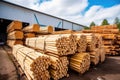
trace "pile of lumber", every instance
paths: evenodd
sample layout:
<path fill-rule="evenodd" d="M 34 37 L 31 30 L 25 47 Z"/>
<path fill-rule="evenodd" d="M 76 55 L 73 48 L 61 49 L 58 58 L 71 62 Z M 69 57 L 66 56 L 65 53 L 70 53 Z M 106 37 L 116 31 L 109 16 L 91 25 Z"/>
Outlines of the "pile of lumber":
<path fill-rule="evenodd" d="M 37 37 L 42 35 L 46 35 L 51 34 L 55 31 L 54 30 L 53 26 L 49 25 L 47 26 L 42 27 L 44 26 L 40 26 L 39 30 L 36 34 Z"/>
<path fill-rule="evenodd" d="M 90 30 L 84 30 L 81 32 L 88 33 L 102 33 L 107 34 L 112 33 L 110 34 L 115 34 L 119 33 L 119 29 L 118 29 L 116 24 L 112 25 L 108 25 L 100 26 L 92 26 Z"/>
<path fill-rule="evenodd" d="M 50 79 L 50 75 L 49 74 L 48 69 L 51 63 L 50 58 L 50 57 L 44 54 L 39 53 L 41 52 L 36 52 L 36 51 L 30 48 L 20 45 L 15 45 L 13 48 L 13 54 L 16 59 L 25 73 L 28 79 L 31 80 L 48 80 Z"/>
<path fill-rule="evenodd" d="M 87 37 L 83 34 L 79 34 L 81 33 L 77 34 L 74 34 L 78 37 L 76 38 L 77 42 L 77 52 L 81 53 L 82 52 L 86 52 L 87 44 Z"/>
<path fill-rule="evenodd" d="M 33 38 L 27 38 L 26 41 L 26 45 L 35 49 L 44 53 L 45 54 L 49 55 L 52 62 L 50 68 L 49 73 L 50 71 L 51 78 L 54 78 L 52 79 L 57 80 L 61 78 L 66 76 L 66 77 L 68 76 L 67 71 L 68 73 L 68 66 L 69 62 L 67 58 L 67 55 L 74 54 L 75 54 L 75 51 L 77 46 L 75 40 L 76 37 L 73 35 L 67 34 L 63 34 L 65 35 L 46 35 Z"/>
<path fill-rule="evenodd" d="M 60 57 L 58 57 L 50 56 L 51 62 L 50 70 L 49 70 L 51 78 L 55 80 L 57 80 L 64 77 L 64 76 L 68 77 L 70 75 L 67 74 L 68 70 L 68 66 L 69 62 L 66 56 Z"/>
<path fill-rule="evenodd" d="M 18 21 L 14 21 L 10 23 L 7 27 L 7 34 L 8 34 L 7 38 L 7 42 L 8 46 L 12 47 L 17 44 L 23 44 L 23 41 L 22 41 L 24 37 L 23 35 L 22 28 L 22 22 Z"/>
<path fill-rule="evenodd" d="M 88 69 L 89 71 L 90 63 L 90 57 L 89 53 L 76 53 L 75 55 L 71 56 L 70 60 L 69 64 L 70 63 L 69 65 L 71 69 L 72 69 L 82 74 L 86 72 Z"/>
<path fill-rule="evenodd" d="M 60 31 L 55 31 L 51 34 L 71 34 L 75 31 L 71 30 L 64 30 Z"/>
<path fill-rule="evenodd" d="M 111 25 L 97 26 L 92 26 L 90 30 L 84 30 L 81 32 L 86 33 L 95 33 L 95 34 L 99 33 L 99 35 L 101 35 L 104 46 L 103 46 L 105 49 L 107 55 L 118 55 L 120 51 L 119 47 L 120 49 L 119 42 L 119 37 L 118 39 L 119 33 L 119 28 L 118 30 L 117 25 L 113 24 L 115 25 Z"/>
<path fill-rule="evenodd" d="M 40 26 L 37 24 L 32 24 L 34 25 L 27 26 L 23 28 L 24 36 L 25 40 L 27 38 L 35 37 L 35 33 L 39 32 L 39 30 Z"/>
<path fill-rule="evenodd" d="M 64 35 L 46 35 L 33 38 L 27 38 L 26 41 L 25 45 L 26 43 L 26 45 L 31 47 L 37 49 L 43 50 L 45 52 L 49 52 L 56 55 L 61 56 L 65 55 L 74 54 L 77 46 L 75 40 L 76 42 L 75 37 L 74 35 L 67 34 L 69 35 L 66 34 Z"/>

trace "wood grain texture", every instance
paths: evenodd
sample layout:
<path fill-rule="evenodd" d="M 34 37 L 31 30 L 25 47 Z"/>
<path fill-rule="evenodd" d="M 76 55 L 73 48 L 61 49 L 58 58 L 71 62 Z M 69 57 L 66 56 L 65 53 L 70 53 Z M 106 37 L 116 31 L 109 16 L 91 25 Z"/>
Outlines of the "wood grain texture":
<path fill-rule="evenodd" d="M 50 78 L 50 76 L 48 70 L 49 65 L 51 64 L 49 56 L 45 55 L 46 54 L 42 54 L 38 52 L 37 52 L 34 50 L 30 48 L 20 45 L 15 45 L 13 48 L 13 54 L 24 71 L 26 75 L 29 80 L 49 80 Z"/>

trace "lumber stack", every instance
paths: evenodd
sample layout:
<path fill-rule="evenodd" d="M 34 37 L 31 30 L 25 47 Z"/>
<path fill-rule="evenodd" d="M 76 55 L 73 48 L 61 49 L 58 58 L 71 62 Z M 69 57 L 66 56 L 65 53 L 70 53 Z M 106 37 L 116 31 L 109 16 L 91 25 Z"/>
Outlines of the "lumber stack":
<path fill-rule="evenodd" d="M 100 30 L 101 32 L 100 33 L 103 39 L 103 42 L 105 50 L 107 55 L 117 55 L 118 54 L 117 49 L 118 51 L 119 46 L 120 45 L 116 44 L 116 36 L 119 32 L 119 28 L 118 30 L 117 25 L 113 24 L 115 25 L 111 25 L 97 26 L 93 26 L 92 25 L 91 30 Z"/>
<path fill-rule="evenodd" d="M 83 34 L 86 36 L 87 40 L 87 51 L 89 52 L 90 51 L 94 51 L 95 50 L 97 46 L 96 47 L 97 43 L 97 36 L 96 38 L 95 34 L 89 33 L 91 34 Z"/>
<path fill-rule="evenodd" d="M 76 44 L 74 43 L 76 43 L 74 39 L 74 37 L 72 37 L 72 35 L 67 34 L 69 35 L 64 34 L 66 35 L 46 35 L 33 38 L 27 38 L 26 41 L 25 45 L 26 43 L 26 45 L 34 48 L 37 49 L 43 50 L 45 52 L 49 52 L 59 56 L 67 55 L 72 54 L 74 54 L 75 50 L 73 49 L 76 49 Z M 69 39 L 70 38 L 72 39 Z M 72 42 L 73 41 L 75 42 Z"/>
<path fill-rule="evenodd" d="M 24 35 L 25 39 L 28 38 L 35 37 L 35 33 L 39 32 L 39 30 L 40 26 L 37 24 L 32 24 L 34 25 L 27 26 L 23 28 Z"/>
<path fill-rule="evenodd" d="M 77 37 L 77 52 L 81 53 L 82 52 L 86 52 L 87 44 L 87 39 L 85 35 L 83 34 L 77 33 L 79 34 L 75 34 Z"/>
<path fill-rule="evenodd" d="M 37 24 L 32 24 L 34 25 L 27 26 L 23 28 L 23 32 L 39 32 L 39 30 L 40 26 Z"/>
<path fill-rule="evenodd" d="M 89 71 L 90 63 L 90 57 L 89 53 L 76 53 L 76 54 L 70 57 L 70 63 L 69 61 L 70 65 L 69 64 L 70 68 L 82 74 L 86 72 L 88 69 Z"/>
<path fill-rule="evenodd" d="M 120 48 L 119 44 L 119 40 L 117 36 L 118 34 L 119 36 L 119 28 L 118 30 L 117 25 L 113 24 L 115 25 L 111 25 L 97 26 L 92 26 L 90 30 L 84 30 L 81 32 L 88 33 L 96 33 L 94 34 L 99 33 L 102 37 L 102 38 L 105 50 L 107 55 L 118 55 L 120 51 L 120 49 L 118 48 Z"/>
<path fill-rule="evenodd" d="M 13 31 L 20 30 L 22 29 L 22 23 L 19 21 L 13 21 L 8 25 L 7 29 L 7 33 L 9 33 Z"/>
<path fill-rule="evenodd" d="M 18 21 L 14 21 L 10 23 L 7 27 L 7 35 L 8 33 L 7 38 L 7 42 L 8 46 L 12 47 L 17 44 L 23 44 L 23 41 L 22 41 L 24 37 L 23 35 L 22 28 L 22 22 Z"/>
<path fill-rule="evenodd" d="M 55 31 L 51 34 L 71 34 L 75 31 L 71 30 L 64 30 L 60 31 Z"/>
<path fill-rule="evenodd" d="M 68 70 L 68 66 L 69 62 L 66 56 L 62 57 L 57 57 L 59 58 L 52 56 L 50 56 L 51 62 L 50 70 L 49 71 L 52 79 L 57 80 L 66 76 L 68 77 L 68 73 L 67 75 Z"/>
<path fill-rule="evenodd" d="M 76 41 L 76 36 L 69 34 L 64 34 L 60 35 L 46 35 L 33 38 L 27 38 L 26 41 L 26 45 L 42 52 L 45 54 L 49 55 L 52 62 L 50 68 L 50 72 L 49 70 L 51 77 L 55 80 L 57 80 L 63 77 L 68 76 L 67 72 L 68 70 L 68 66 L 69 62 L 67 58 L 67 55 L 75 54 L 76 46 L 77 48 Z"/>
<path fill-rule="evenodd" d="M 46 26 L 42 27 L 44 26 L 40 26 L 39 30 L 36 34 L 37 38 L 38 37 L 42 35 L 46 35 L 51 34 L 55 31 L 54 30 L 53 26 L 50 25 Z"/>
<path fill-rule="evenodd" d="M 24 33 L 24 45 L 25 43 L 26 38 L 30 38 L 35 37 L 37 32 L 39 32 L 39 30 L 40 26 L 37 24 L 34 24 L 27 26 L 22 29 L 22 30 Z"/>
<path fill-rule="evenodd" d="M 44 54 L 42 54 L 33 50 L 33 49 L 20 45 L 15 45 L 13 48 L 13 54 L 16 59 L 20 65 L 21 67 L 24 71 L 26 75 L 29 80 L 49 80 L 50 78 L 49 71 L 48 73 L 48 68 L 51 63 L 50 61 L 50 57 Z"/>
<path fill-rule="evenodd" d="M 93 65 L 97 65 L 99 62 L 99 58 L 100 52 L 99 54 L 99 49 L 95 49 L 94 51 L 90 52 L 90 60 Z"/>

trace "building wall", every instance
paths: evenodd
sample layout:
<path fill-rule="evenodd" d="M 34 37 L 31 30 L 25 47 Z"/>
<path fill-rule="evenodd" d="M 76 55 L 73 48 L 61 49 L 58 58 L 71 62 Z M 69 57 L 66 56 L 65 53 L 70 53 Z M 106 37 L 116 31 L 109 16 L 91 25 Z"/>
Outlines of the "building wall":
<path fill-rule="evenodd" d="M 14 5 L 10 3 L 4 2 L 5 1 L 1 2 L 0 3 L 0 18 L 8 19 L 13 20 L 17 20 L 30 23 L 30 24 L 34 24 L 37 23 L 35 18 L 34 15 L 35 13 L 37 17 L 40 24 L 45 25 L 51 25 L 55 27 L 57 27 L 58 23 L 61 22 L 63 23 L 58 27 L 61 28 L 68 29 L 79 30 L 83 28 L 82 26 L 68 21 L 55 17 L 44 14 L 40 12 L 25 8 L 15 5 Z"/>

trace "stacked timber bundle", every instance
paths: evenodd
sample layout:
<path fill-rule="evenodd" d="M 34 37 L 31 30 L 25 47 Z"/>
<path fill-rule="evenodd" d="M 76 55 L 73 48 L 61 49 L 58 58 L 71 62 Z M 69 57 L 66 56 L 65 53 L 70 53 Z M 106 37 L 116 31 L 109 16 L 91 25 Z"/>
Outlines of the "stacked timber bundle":
<path fill-rule="evenodd" d="M 49 80 L 50 78 L 50 76 L 48 70 L 49 65 L 51 64 L 50 57 L 44 54 L 42 54 L 33 50 L 33 49 L 25 47 L 26 46 L 19 45 L 15 45 L 13 48 L 13 54 L 16 59 L 20 65 L 21 67 L 24 71 L 26 75 L 29 80 Z"/>
<path fill-rule="evenodd" d="M 105 53 L 101 53 L 104 51 L 103 48 L 102 36 L 99 34 L 90 34 L 92 33 L 86 34 L 87 33 L 83 34 L 86 35 L 88 44 L 87 51 L 88 52 L 90 53 L 90 59 L 92 64 L 96 65 L 100 62 L 98 61 L 102 62 L 105 60 Z M 102 60 L 103 61 L 101 61 L 101 60 Z"/>
<path fill-rule="evenodd" d="M 116 34 L 101 34 L 103 38 L 103 42 L 105 50 L 106 50 L 106 54 L 109 55 L 117 55 L 119 53 L 115 50 L 119 48 L 119 44 L 116 44 Z"/>
<path fill-rule="evenodd" d="M 117 36 L 119 33 L 119 28 L 118 30 L 117 25 L 113 24 L 115 25 L 111 25 L 97 26 L 92 26 L 90 30 L 84 30 L 81 32 L 88 33 L 99 33 L 102 37 L 103 42 L 105 50 L 107 55 L 118 55 L 120 50 L 119 49 L 119 42 L 118 44 L 119 40 L 117 40 Z"/>
<path fill-rule="evenodd" d="M 68 62 L 67 57 L 63 56 L 65 57 L 56 57 L 50 56 L 51 62 L 50 70 L 49 71 L 52 79 L 53 78 L 55 80 L 57 80 L 65 76 L 69 77 L 68 76 L 67 71 L 68 73 L 68 68 L 69 60 Z"/>
<path fill-rule="evenodd" d="M 32 24 L 34 25 L 27 26 L 23 28 L 24 36 L 24 45 L 25 43 L 26 38 L 30 38 L 35 37 L 35 34 L 40 31 L 39 30 L 40 26 L 37 24 Z"/>
<path fill-rule="evenodd" d="M 51 34 L 55 31 L 54 30 L 53 26 L 51 26 L 49 25 L 44 27 L 40 26 L 39 30 L 36 34 L 37 37 L 42 35 L 46 35 Z"/>
<path fill-rule="evenodd" d="M 71 69 L 72 69 L 82 74 L 88 70 L 89 70 L 90 64 L 90 57 L 89 53 L 76 53 L 75 55 L 71 56 L 70 60 L 69 64 L 70 63 L 69 65 Z"/>
<path fill-rule="evenodd" d="M 30 26 L 26 26 L 25 28 L 23 28 L 24 35 L 26 39 L 27 38 L 35 37 L 35 33 L 39 32 L 39 30 L 40 26 L 38 24 L 34 24 Z"/>
<path fill-rule="evenodd" d="M 39 30 L 40 26 L 38 24 L 34 24 L 30 26 L 25 26 L 27 27 L 23 28 L 23 32 L 29 32 L 27 33 L 32 32 L 39 32 Z"/>
<path fill-rule="evenodd" d="M 67 55 L 74 54 L 77 46 L 76 43 L 76 36 L 69 34 L 65 34 L 61 35 L 47 35 L 41 36 L 34 38 L 27 38 L 26 41 L 26 45 L 30 47 L 34 47 L 33 48 L 43 52 L 45 52 L 43 53 L 49 55 L 52 62 L 51 65 L 50 71 L 51 77 L 55 80 L 57 80 L 68 75 L 68 73 L 67 75 L 69 61 L 67 59 Z"/>
<path fill-rule="evenodd" d="M 8 36 L 7 37 L 7 42 L 8 46 L 12 47 L 17 44 L 23 44 L 22 38 L 23 39 L 24 38 L 23 33 L 21 30 L 22 28 L 22 22 L 18 21 L 14 21 L 10 23 L 7 28 L 7 32 Z"/>
<path fill-rule="evenodd" d="M 99 54 L 99 49 L 95 49 L 94 51 L 90 52 L 90 60 L 93 65 L 97 65 L 99 62 L 99 58 L 100 52 Z"/>
<path fill-rule="evenodd" d="M 73 34 L 77 36 L 77 52 L 81 53 L 82 52 L 86 52 L 87 44 L 87 37 L 83 34 L 77 33 L 79 34 Z"/>
<path fill-rule="evenodd" d="M 97 43 L 97 36 L 96 38 L 95 34 L 89 33 L 91 34 L 83 34 L 86 36 L 87 40 L 87 51 L 89 52 L 90 51 L 94 51 L 95 50 L 97 46 L 96 47 Z"/>
<path fill-rule="evenodd" d="M 53 34 L 71 34 L 75 31 L 71 30 L 64 30 L 60 31 L 54 31 Z"/>
<path fill-rule="evenodd" d="M 28 38 L 26 39 L 26 43 L 24 43 L 28 46 L 33 47 L 33 48 L 42 50 L 46 52 L 50 52 L 56 55 L 61 56 L 65 55 L 74 54 L 76 49 L 76 45 L 75 38 L 73 35 L 67 34 L 69 35 L 66 34 L 64 35 L 49 35 L 41 36 L 33 38 Z"/>

